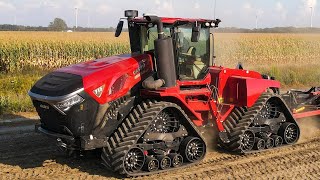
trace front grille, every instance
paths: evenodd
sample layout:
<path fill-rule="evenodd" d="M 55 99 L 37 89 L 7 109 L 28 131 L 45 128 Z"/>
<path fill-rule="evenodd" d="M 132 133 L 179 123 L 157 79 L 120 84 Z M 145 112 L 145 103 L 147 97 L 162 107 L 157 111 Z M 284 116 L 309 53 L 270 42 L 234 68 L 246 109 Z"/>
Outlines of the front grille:
<path fill-rule="evenodd" d="M 68 116 L 63 115 L 60 113 L 53 107 L 50 104 L 43 102 L 35 100 L 33 102 L 39 115 L 41 119 L 41 121 L 42 127 L 50 131 L 54 131 L 53 132 L 65 134 L 65 128 L 63 127 L 68 127 L 68 122 L 70 122 L 70 119 L 68 119 Z"/>

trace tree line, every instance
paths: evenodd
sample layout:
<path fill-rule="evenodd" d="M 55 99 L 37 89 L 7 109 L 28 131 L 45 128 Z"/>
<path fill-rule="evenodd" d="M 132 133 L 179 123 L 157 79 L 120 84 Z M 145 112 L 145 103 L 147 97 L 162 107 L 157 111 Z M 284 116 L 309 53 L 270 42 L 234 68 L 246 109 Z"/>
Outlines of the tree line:
<path fill-rule="evenodd" d="M 59 18 L 55 18 L 52 22 L 51 21 L 47 27 L 39 26 L 38 27 L 32 26 L 14 25 L 8 24 L 4 24 L 0 25 L 0 31 L 65 31 L 72 30 L 70 31 L 89 32 L 114 32 L 115 30 L 115 28 L 114 27 L 104 28 L 100 28 L 76 27 L 68 27 L 66 23 L 63 19 Z"/>
<path fill-rule="evenodd" d="M 114 32 L 115 28 L 114 27 L 104 28 L 96 28 L 80 27 L 74 28 L 76 27 L 68 27 L 66 23 L 63 19 L 59 18 L 55 18 L 52 22 L 49 23 L 48 27 L 44 27 L 40 26 L 37 27 L 31 26 L 13 25 L 7 24 L 0 25 L 0 31 L 65 31 L 69 30 L 81 32 Z M 231 27 L 227 27 L 223 28 L 219 28 L 214 30 L 215 32 L 224 33 L 320 33 L 320 28 L 308 28 L 286 27 L 280 27 L 268 28 L 254 29 L 250 29 Z M 124 29 L 125 32 L 128 29 Z"/>

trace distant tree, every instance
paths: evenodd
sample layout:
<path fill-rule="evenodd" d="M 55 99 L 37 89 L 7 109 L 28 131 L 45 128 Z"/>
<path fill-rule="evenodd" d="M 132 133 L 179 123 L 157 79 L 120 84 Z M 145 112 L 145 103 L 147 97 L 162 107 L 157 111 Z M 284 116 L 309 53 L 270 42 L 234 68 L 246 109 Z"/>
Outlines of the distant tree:
<path fill-rule="evenodd" d="M 59 18 L 55 18 L 53 22 L 50 22 L 49 26 L 48 26 L 50 30 L 55 31 L 62 31 L 67 29 L 68 27 L 66 23 L 63 19 Z"/>

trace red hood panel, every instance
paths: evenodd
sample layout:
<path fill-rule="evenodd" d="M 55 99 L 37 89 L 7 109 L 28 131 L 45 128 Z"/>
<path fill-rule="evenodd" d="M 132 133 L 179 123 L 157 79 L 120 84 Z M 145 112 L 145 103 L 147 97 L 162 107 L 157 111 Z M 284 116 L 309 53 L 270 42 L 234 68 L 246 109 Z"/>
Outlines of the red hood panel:
<path fill-rule="evenodd" d="M 122 64 L 122 62 L 127 61 L 131 59 L 134 60 L 134 58 L 129 54 L 124 54 L 126 55 L 121 55 L 103 58 L 101 59 L 93 60 L 86 62 L 74 65 L 69 66 L 58 70 L 57 71 L 80 75 L 80 76 L 85 77 L 96 72 L 98 72 L 107 68 L 113 68 L 117 66 L 121 66 Z"/>
<path fill-rule="evenodd" d="M 153 66 L 152 59 L 151 55 L 146 54 L 140 55 L 135 56 L 130 54 L 121 55 L 95 60 L 93 60 L 59 69 L 58 72 L 63 72 L 82 76 L 84 89 L 88 94 L 92 96 L 95 100 L 101 104 L 111 101 L 120 97 L 124 95 L 134 86 L 143 79 L 150 75 L 153 70 Z M 125 77 L 126 81 L 122 89 L 118 92 L 114 94 L 110 95 L 109 91 L 115 81 L 121 77 Z M 97 96 L 93 94 L 93 90 L 95 90 L 103 85 L 105 85 L 105 87 L 101 97 L 97 97 Z"/>

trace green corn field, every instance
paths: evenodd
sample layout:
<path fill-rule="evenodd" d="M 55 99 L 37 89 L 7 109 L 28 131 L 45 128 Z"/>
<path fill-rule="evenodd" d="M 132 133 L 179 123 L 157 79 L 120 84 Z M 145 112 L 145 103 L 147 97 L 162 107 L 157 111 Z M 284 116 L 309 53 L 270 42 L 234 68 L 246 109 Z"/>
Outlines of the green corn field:
<path fill-rule="evenodd" d="M 61 32 L 0 32 L 0 114 L 5 113 L 33 110 L 31 102 L 28 97 L 27 92 L 36 80 L 48 72 L 58 68 L 85 61 L 130 52 L 128 33 L 123 33 L 119 38 L 115 38 L 113 33 L 87 33 L 75 32 L 71 33 Z M 320 34 L 243 34 L 219 33 L 215 35 L 215 45 L 216 65 L 221 65 L 229 67 L 235 67 L 239 61 L 243 63 L 245 69 L 254 70 L 274 76 L 287 88 L 292 87 L 320 86 Z"/>

